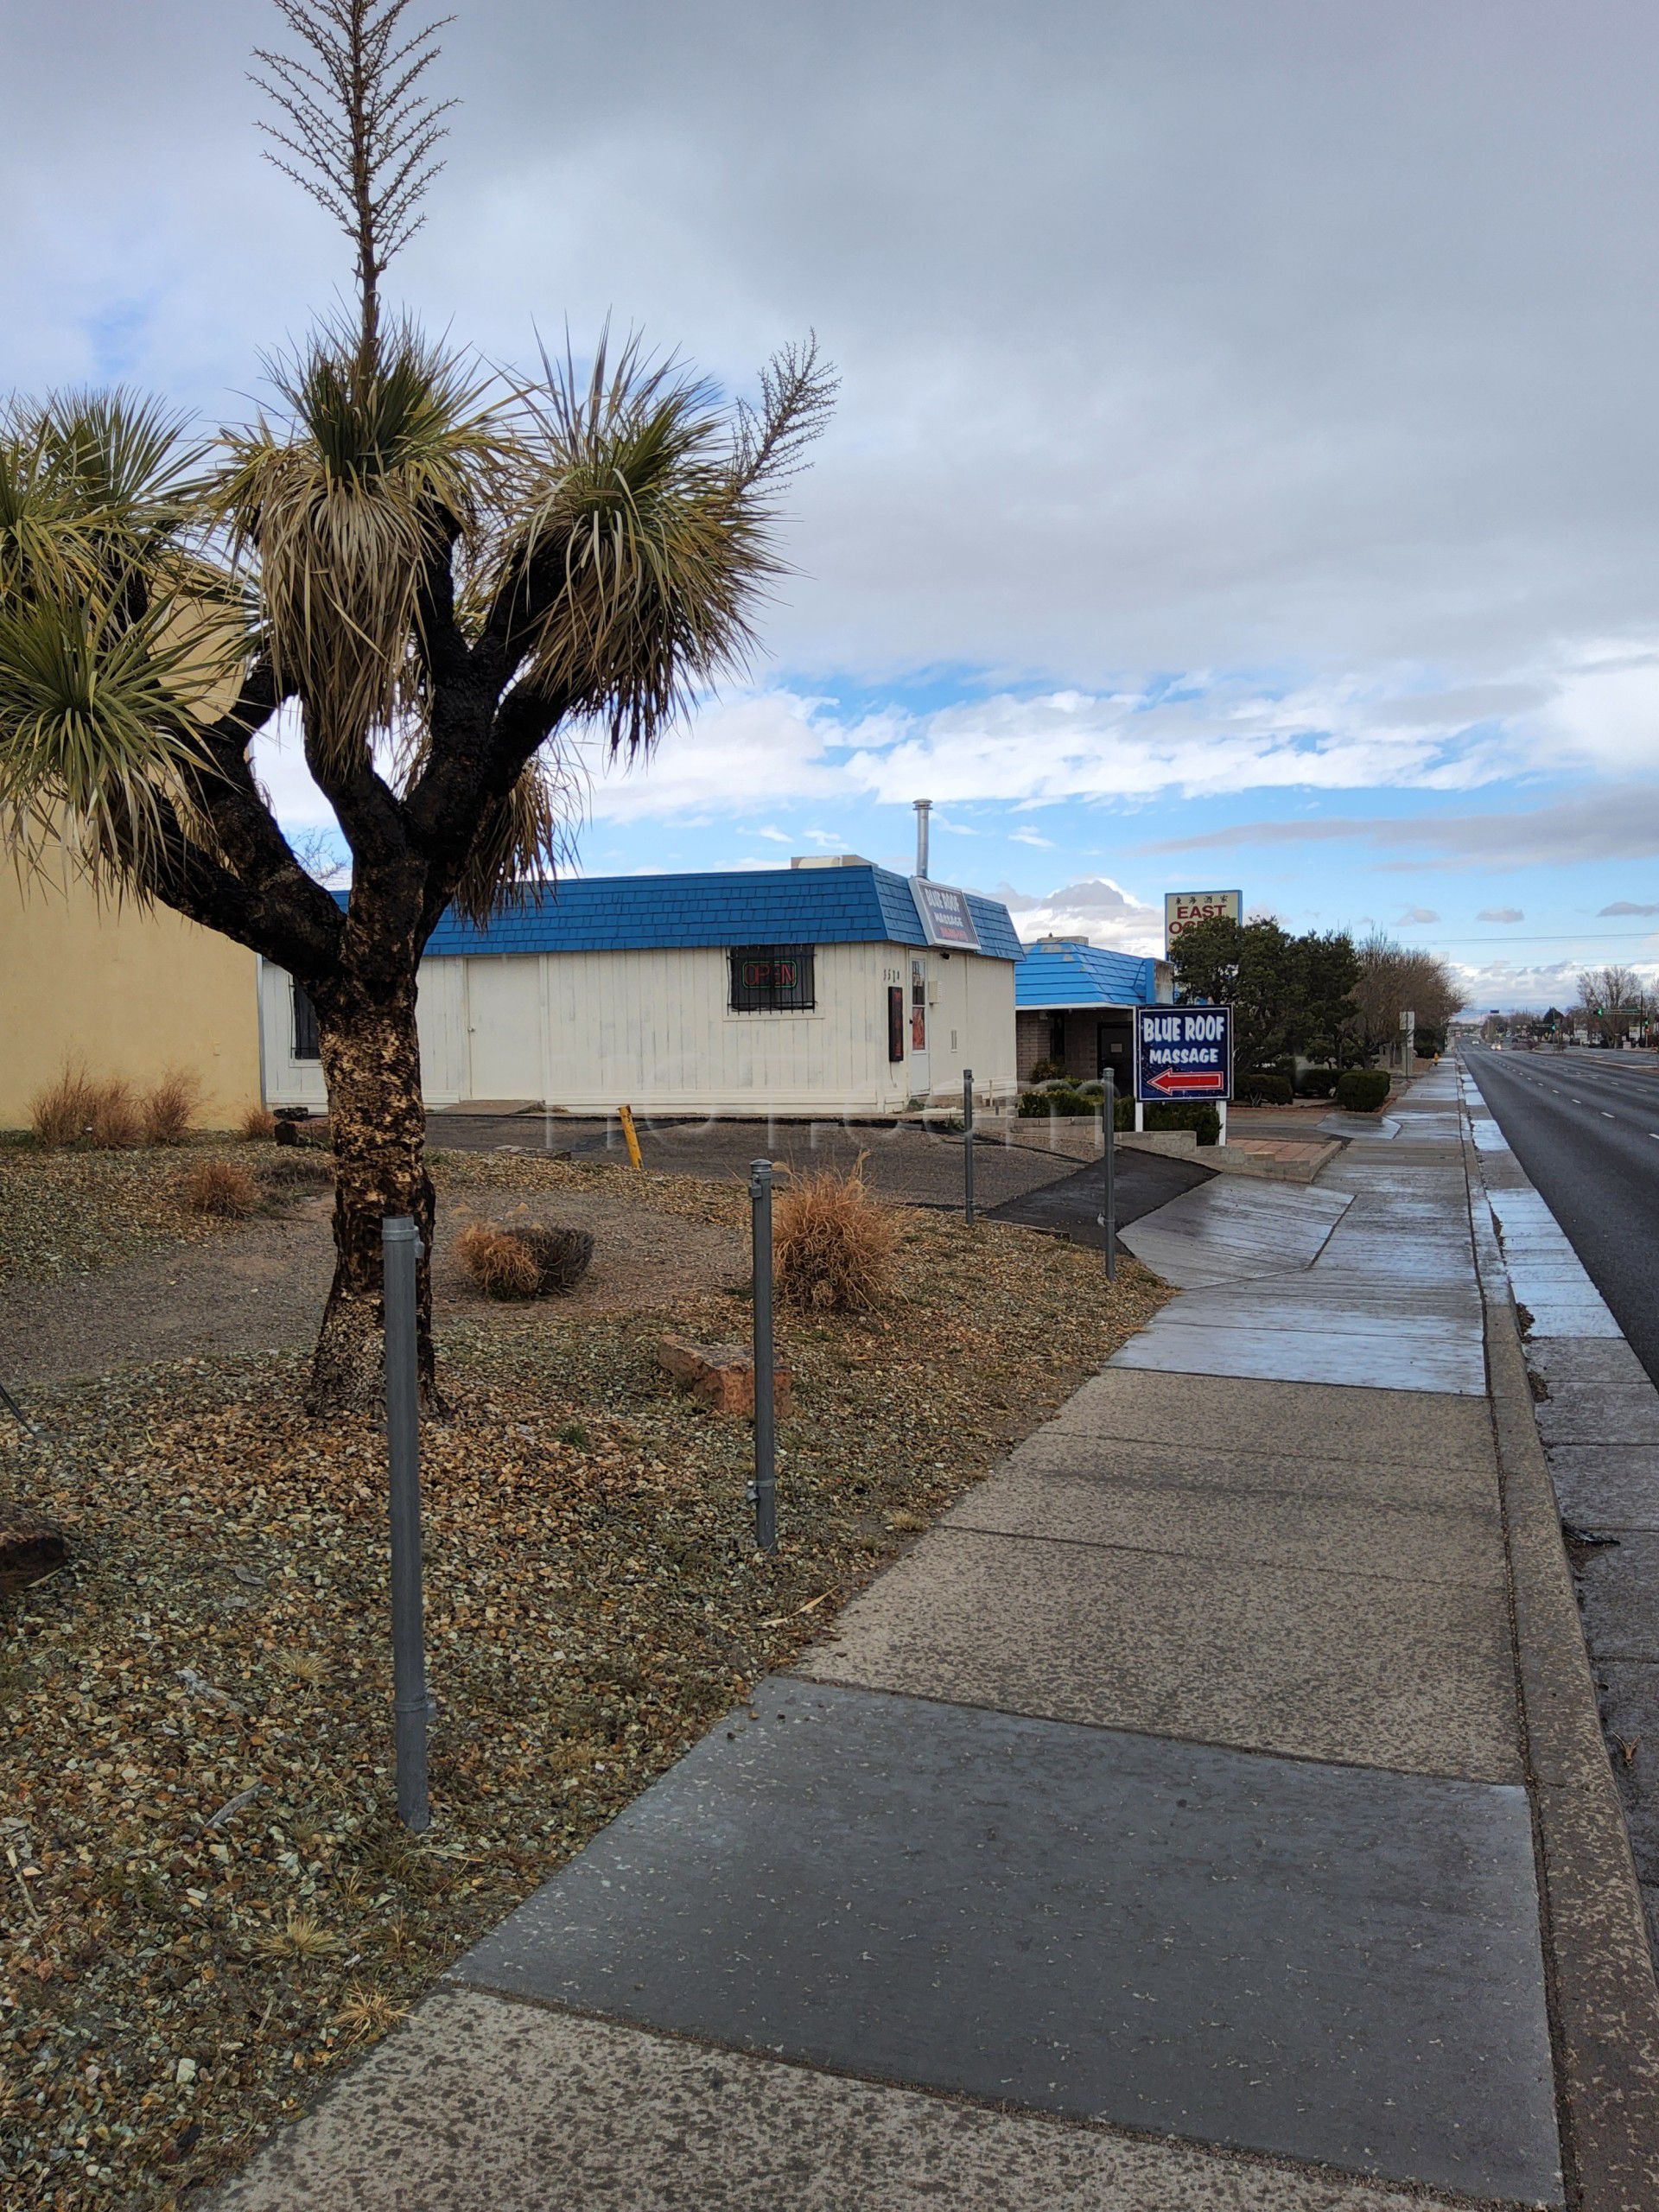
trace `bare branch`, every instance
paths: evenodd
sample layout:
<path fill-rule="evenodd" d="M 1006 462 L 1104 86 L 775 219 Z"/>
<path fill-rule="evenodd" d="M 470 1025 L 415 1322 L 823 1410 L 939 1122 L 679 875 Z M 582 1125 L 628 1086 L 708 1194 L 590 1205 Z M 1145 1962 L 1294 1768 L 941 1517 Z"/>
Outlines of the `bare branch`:
<path fill-rule="evenodd" d="M 274 4 L 311 60 L 260 48 L 255 55 L 265 73 L 252 79 L 288 122 L 259 125 L 281 152 L 268 155 L 273 164 L 305 190 L 335 219 L 354 246 L 360 308 L 359 373 L 365 380 L 375 358 L 379 320 L 378 286 L 391 259 L 421 228 L 420 200 L 443 164 L 432 157 L 447 129 L 441 119 L 456 102 L 428 100 L 419 86 L 438 54 L 437 35 L 453 18 L 442 18 L 405 37 L 399 28 L 411 0 L 274 0 Z"/>

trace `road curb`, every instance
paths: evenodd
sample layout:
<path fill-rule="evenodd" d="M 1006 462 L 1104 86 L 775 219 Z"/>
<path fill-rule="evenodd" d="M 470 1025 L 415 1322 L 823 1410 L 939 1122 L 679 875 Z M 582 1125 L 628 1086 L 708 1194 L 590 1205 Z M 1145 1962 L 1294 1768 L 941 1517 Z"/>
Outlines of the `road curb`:
<path fill-rule="evenodd" d="M 1523 1753 L 1534 1815 L 1541 1920 L 1569 2206 L 1576 2212 L 1650 2212 L 1659 2199 L 1659 1996 L 1633 1857 L 1601 1732 L 1597 1699 L 1548 1468 L 1535 1423 L 1518 1318 L 1465 1117 L 1462 1136 L 1484 1317 L 1489 1389 L 1508 1554 Z"/>

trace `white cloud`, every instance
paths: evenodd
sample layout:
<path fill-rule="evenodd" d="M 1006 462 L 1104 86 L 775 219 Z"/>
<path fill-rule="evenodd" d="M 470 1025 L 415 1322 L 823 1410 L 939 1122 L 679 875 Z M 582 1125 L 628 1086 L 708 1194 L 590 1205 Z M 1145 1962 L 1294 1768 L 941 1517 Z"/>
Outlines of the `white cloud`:
<path fill-rule="evenodd" d="M 1440 922 L 1441 916 L 1434 910 L 1419 906 L 1407 907 L 1397 918 L 1396 926 L 1412 926 L 1433 925 Z"/>
<path fill-rule="evenodd" d="M 1479 909 L 1476 918 L 1484 922 L 1499 924 L 1516 924 L 1525 919 L 1524 911 L 1515 907 L 1494 907 Z"/>
<path fill-rule="evenodd" d="M 1087 938 L 1092 944 L 1140 955 L 1161 956 L 1163 949 L 1163 910 L 1144 903 L 1109 878 L 1096 876 L 1077 880 L 1041 896 L 1020 893 L 1005 882 L 992 893 L 1007 906 L 1021 938 L 1027 943 L 1047 935 Z"/>

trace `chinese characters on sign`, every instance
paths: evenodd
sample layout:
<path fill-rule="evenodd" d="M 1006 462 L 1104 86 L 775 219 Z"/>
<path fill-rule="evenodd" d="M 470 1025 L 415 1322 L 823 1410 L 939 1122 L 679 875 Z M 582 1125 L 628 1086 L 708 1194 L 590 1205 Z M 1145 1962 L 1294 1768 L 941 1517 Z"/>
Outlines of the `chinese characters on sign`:
<path fill-rule="evenodd" d="M 1236 890 L 1166 893 L 1165 898 L 1166 958 L 1176 938 L 1186 930 L 1212 918 L 1224 918 L 1237 922 L 1242 921 L 1242 893 Z"/>
<path fill-rule="evenodd" d="M 1173 1103 L 1185 1100 L 1220 1103 L 1230 1098 L 1232 1084 L 1232 1010 L 1230 1007 L 1139 1007 L 1135 1015 L 1135 1098 L 1142 1103 Z"/>

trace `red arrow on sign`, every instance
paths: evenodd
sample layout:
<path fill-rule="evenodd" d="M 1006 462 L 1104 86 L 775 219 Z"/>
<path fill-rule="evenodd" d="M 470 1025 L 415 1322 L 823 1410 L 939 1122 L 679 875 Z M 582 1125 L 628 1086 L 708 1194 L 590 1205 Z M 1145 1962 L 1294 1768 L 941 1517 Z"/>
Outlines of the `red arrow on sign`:
<path fill-rule="evenodd" d="M 1224 1077 L 1220 1071 L 1179 1073 L 1166 1070 L 1150 1079 L 1150 1087 L 1166 1095 L 1191 1092 L 1217 1092 L 1224 1089 Z"/>

